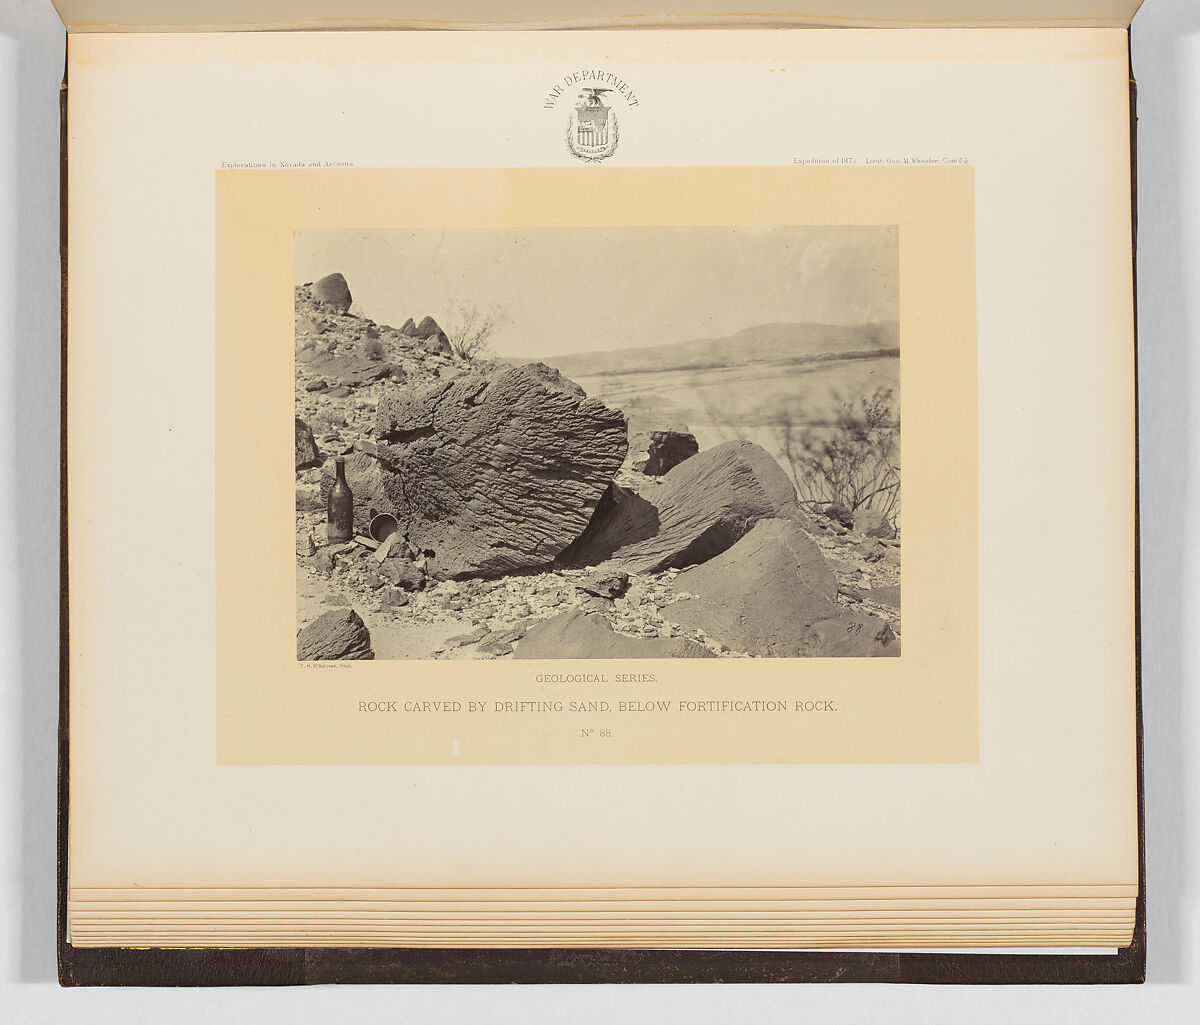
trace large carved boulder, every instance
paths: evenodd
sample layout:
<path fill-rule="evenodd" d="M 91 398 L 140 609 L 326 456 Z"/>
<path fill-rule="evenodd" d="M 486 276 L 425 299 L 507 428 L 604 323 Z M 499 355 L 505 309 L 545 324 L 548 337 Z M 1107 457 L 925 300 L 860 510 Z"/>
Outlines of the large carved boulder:
<path fill-rule="evenodd" d="M 901 644 L 887 623 L 875 616 L 843 609 L 837 602 L 837 581 L 816 544 L 794 520 L 782 518 L 761 519 L 740 541 L 714 559 L 680 573 L 675 582 L 677 591 L 695 595 L 668 606 L 663 615 L 672 622 L 698 630 L 738 651 L 768 657 L 899 656 Z"/>
<path fill-rule="evenodd" d="M 561 557 L 568 565 L 595 565 L 611 561 L 614 566 L 633 572 L 650 572 L 702 563 L 732 546 L 761 519 L 783 515 L 796 515 L 794 487 L 784 471 L 765 449 L 749 441 L 731 441 L 690 457 L 670 470 L 659 483 L 640 494 L 614 484 L 587 530 Z"/>
<path fill-rule="evenodd" d="M 427 574 L 435 579 L 498 575 L 551 563 L 584 529 L 626 452 L 626 424 L 622 413 L 586 396 L 582 389 L 542 363 L 516 367 L 506 366 L 437 383 L 423 390 L 408 388 L 387 391 L 378 404 L 376 429 L 385 495 L 410 544 L 427 555 Z"/>
<path fill-rule="evenodd" d="M 529 630 L 517 646 L 513 657 L 517 659 L 585 658 L 590 659 L 642 658 L 711 658 L 715 655 L 701 643 L 685 638 L 637 638 L 616 633 L 601 615 L 576 609 L 540 623 Z"/>
<path fill-rule="evenodd" d="M 351 608 L 338 608 L 325 613 L 300 631 L 297 636 L 297 659 L 304 661 L 337 660 L 374 660 L 369 631 L 360 616 Z"/>
<path fill-rule="evenodd" d="M 352 297 L 344 276 L 340 273 L 333 273 L 322 278 L 312 285 L 312 294 L 317 301 L 328 303 L 337 308 L 339 312 L 345 313 L 349 308 L 352 302 Z"/>

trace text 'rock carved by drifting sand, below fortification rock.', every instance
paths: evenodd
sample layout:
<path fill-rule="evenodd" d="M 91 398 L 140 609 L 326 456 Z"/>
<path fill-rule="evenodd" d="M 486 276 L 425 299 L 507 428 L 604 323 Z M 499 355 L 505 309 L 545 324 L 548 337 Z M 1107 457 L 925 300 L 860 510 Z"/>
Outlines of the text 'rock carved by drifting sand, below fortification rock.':
<path fill-rule="evenodd" d="M 547 565 L 580 535 L 625 456 L 627 446 L 625 417 L 544 364 L 535 363 L 464 376 L 420 390 L 395 388 L 379 401 L 376 423 L 383 491 L 410 545 L 426 554 L 428 575 L 434 579 L 495 575 Z"/>

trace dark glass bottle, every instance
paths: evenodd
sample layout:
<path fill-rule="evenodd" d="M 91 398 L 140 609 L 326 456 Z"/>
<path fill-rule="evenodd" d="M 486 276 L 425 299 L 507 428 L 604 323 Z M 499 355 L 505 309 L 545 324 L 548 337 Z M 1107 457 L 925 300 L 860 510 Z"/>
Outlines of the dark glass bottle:
<path fill-rule="evenodd" d="M 345 458 L 337 458 L 335 462 L 336 466 L 336 479 L 329 495 L 327 511 L 327 536 L 330 543 L 350 541 L 353 536 L 353 494 L 346 481 L 345 474 Z"/>

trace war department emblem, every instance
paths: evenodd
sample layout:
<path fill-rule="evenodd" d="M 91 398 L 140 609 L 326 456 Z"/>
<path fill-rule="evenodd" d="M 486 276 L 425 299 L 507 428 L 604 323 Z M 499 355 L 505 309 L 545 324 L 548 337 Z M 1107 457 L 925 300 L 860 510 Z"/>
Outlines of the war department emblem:
<path fill-rule="evenodd" d="M 580 103 L 573 108 L 568 125 L 567 146 L 575 156 L 587 162 L 598 162 L 612 155 L 617 148 L 619 133 L 615 111 L 603 102 L 602 95 L 613 90 L 607 88 L 585 87 L 579 95 Z"/>

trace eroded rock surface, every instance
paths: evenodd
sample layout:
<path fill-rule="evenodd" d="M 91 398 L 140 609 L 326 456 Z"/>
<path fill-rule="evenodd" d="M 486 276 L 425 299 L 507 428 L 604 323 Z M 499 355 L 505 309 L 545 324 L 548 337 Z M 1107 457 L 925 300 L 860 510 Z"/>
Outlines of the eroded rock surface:
<path fill-rule="evenodd" d="M 427 556 L 426 574 L 435 579 L 498 575 L 551 563 L 583 530 L 626 453 L 626 424 L 622 413 L 588 397 L 577 385 L 541 363 L 463 375 L 421 390 L 406 388 L 387 391 L 378 404 L 376 426 L 384 494 L 410 545 Z"/>
<path fill-rule="evenodd" d="M 297 636 L 297 659 L 305 661 L 342 660 L 370 660 L 374 658 L 369 631 L 360 616 L 351 608 L 339 608 L 326 612 L 300 631 Z"/>
<path fill-rule="evenodd" d="M 614 484 L 585 532 L 563 555 L 562 562 L 571 565 L 596 565 L 612 561 L 613 567 L 633 572 L 652 572 L 702 563 L 732 546 L 760 520 L 784 514 L 797 516 L 794 487 L 782 468 L 762 447 L 747 441 L 730 441 L 693 456 L 666 473 L 661 484 L 640 494 Z"/>

